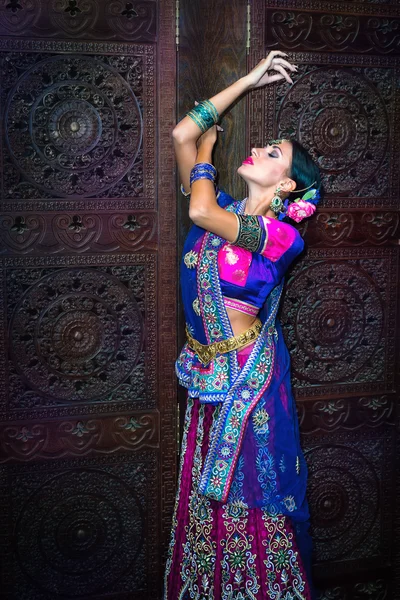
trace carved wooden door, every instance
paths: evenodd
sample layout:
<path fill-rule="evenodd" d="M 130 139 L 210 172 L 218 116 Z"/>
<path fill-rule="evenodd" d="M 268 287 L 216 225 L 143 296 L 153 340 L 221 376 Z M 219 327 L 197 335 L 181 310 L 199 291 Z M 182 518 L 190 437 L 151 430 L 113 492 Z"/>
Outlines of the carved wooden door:
<path fill-rule="evenodd" d="M 288 278 L 281 318 L 292 361 L 292 377 L 301 423 L 302 440 L 309 467 L 309 496 L 315 552 L 314 565 L 321 600 L 376 600 L 397 598 L 400 587 L 399 575 L 400 557 L 393 542 L 400 533 L 399 480 L 395 481 L 398 414 L 399 382 L 395 380 L 398 332 L 399 186 L 398 146 L 400 142 L 399 69 L 399 7 L 375 2 L 267 1 L 253 0 L 250 61 L 253 66 L 271 49 L 282 49 L 299 67 L 292 86 L 278 85 L 252 94 L 250 104 L 251 126 L 249 143 L 255 145 L 269 139 L 294 136 L 309 148 L 321 169 L 327 194 L 315 218 L 298 225 L 308 249 Z"/>
<path fill-rule="evenodd" d="M 280 316 L 292 360 L 292 381 L 299 412 L 302 442 L 309 468 L 309 496 L 315 552 L 314 572 L 320 600 L 390 600 L 400 597 L 400 555 L 394 541 L 400 537 L 400 478 L 395 469 L 399 449 L 398 420 L 399 381 L 395 379 L 399 363 L 398 325 L 399 269 L 399 180 L 398 147 L 400 143 L 399 54 L 400 11 L 397 3 L 389 6 L 379 0 L 323 2 L 319 0 L 241 0 L 229 4 L 222 0 L 205 0 L 201 3 L 180 0 L 181 25 L 179 51 L 179 111 L 181 116 L 198 100 L 207 98 L 242 76 L 272 49 L 284 50 L 299 67 L 292 86 L 278 84 L 249 94 L 247 109 L 248 137 L 245 141 L 246 102 L 238 102 L 222 121 L 224 133 L 220 135 L 214 161 L 219 169 L 221 187 L 239 199 L 245 193 L 235 171 L 251 148 L 274 138 L 296 136 L 312 153 L 321 168 L 327 195 L 314 218 L 297 225 L 306 241 L 306 251 L 288 275 L 285 296 Z M 182 223 L 187 219 L 187 211 L 182 208 Z"/>
<path fill-rule="evenodd" d="M 138 2 L 79 0 L 5 0 L 0 2 L 1 114 L 2 127 L 0 225 L 1 238 L 0 435 L 2 597 L 9 599 L 102 598 L 145 599 L 161 597 L 162 553 L 165 548 L 175 490 L 175 417 L 176 387 L 173 364 L 176 354 L 175 180 L 170 135 L 175 119 L 175 26 L 172 0 Z"/>

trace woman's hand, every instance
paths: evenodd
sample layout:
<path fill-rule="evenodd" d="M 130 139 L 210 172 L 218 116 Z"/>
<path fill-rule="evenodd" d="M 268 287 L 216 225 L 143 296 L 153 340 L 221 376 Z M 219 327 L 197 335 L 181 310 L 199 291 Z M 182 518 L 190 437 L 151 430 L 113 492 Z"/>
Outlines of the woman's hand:
<path fill-rule="evenodd" d="M 197 160 L 211 160 L 212 151 L 217 140 L 218 135 L 218 131 L 223 131 L 222 127 L 218 125 L 214 125 L 201 135 L 198 139 L 196 143 L 197 147 Z M 199 104 L 196 100 L 195 105 Z"/>
<path fill-rule="evenodd" d="M 297 67 L 281 57 L 288 55 L 281 51 L 271 51 L 264 60 L 263 58 L 244 78 L 250 89 L 257 88 L 279 80 L 285 79 L 290 83 L 294 83 L 287 71 L 295 72 L 297 71 Z M 278 73 L 272 74 L 267 73 L 270 70 L 278 71 Z"/>

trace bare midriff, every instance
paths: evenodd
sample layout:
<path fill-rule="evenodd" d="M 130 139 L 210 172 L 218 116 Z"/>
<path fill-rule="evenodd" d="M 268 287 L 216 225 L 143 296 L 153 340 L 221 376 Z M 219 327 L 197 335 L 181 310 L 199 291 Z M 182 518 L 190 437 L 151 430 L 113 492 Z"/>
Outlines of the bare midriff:
<path fill-rule="evenodd" d="M 229 318 L 231 325 L 233 333 L 235 336 L 240 334 L 247 330 L 255 321 L 256 317 L 244 313 L 227 307 L 227 314 Z"/>

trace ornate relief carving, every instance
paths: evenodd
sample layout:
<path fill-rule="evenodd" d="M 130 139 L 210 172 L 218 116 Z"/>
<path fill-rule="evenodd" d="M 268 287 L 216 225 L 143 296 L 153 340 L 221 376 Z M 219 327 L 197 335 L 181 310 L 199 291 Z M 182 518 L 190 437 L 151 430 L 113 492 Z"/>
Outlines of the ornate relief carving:
<path fill-rule="evenodd" d="M 18 460 L 29 460 L 36 455 L 41 453 L 43 449 L 48 445 L 49 437 L 49 433 L 44 424 L 29 424 L 25 425 L 11 426 L 6 426 L 2 432 L 0 432 L 2 449 L 0 462 L 4 462 L 10 456 Z"/>
<path fill-rule="evenodd" d="M 329 3 L 329 10 L 335 13 L 343 13 L 381 15 L 386 16 L 388 11 L 386 6 L 379 6 L 387 4 L 387 0 L 337 0 Z M 326 11 L 327 5 L 324 0 L 268 0 L 268 8 L 290 9 L 320 11 Z M 395 6 L 391 4 L 390 9 L 391 16 L 400 16 L 400 10 Z M 264 0 L 261 2 L 265 5 Z"/>
<path fill-rule="evenodd" d="M 324 247 L 328 246 L 351 245 L 355 246 L 364 245 L 381 245 L 391 243 L 396 245 L 399 234 L 399 215 L 395 212 L 385 212 L 369 210 L 362 212 L 348 212 L 328 210 L 321 208 L 316 215 L 311 228 L 307 222 L 297 227 L 303 237 L 306 236 L 308 247 L 319 245 Z"/>
<path fill-rule="evenodd" d="M 143 342 L 143 319 L 138 301 L 142 304 L 143 268 L 134 268 L 131 275 L 138 289 L 129 291 L 112 272 L 106 273 L 96 270 L 69 269 L 48 273 L 36 270 L 26 272 L 10 270 L 7 285 L 10 300 L 16 297 L 17 290 L 29 286 L 18 303 L 9 305 L 12 315 L 10 325 L 10 342 L 13 359 L 12 373 L 16 370 L 32 391 L 39 393 L 56 402 L 92 401 L 108 394 L 128 377 L 138 362 Z M 139 299 L 134 297 L 139 290 Z"/>
<path fill-rule="evenodd" d="M 384 376 L 384 354 L 381 337 L 384 320 L 384 303 L 387 273 L 382 273 L 382 287 L 370 278 L 368 270 L 364 270 L 361 262 L 327 262 L 321 263 L 306 263 L 289 282 L 285 298 L 283 323 L 296 323 L 296 328 L 287 328 L 288 341 L 290 345 L 295 385 L 299 387 L 306 384 L 345 381 L 354 381 L 361 382 L 382 380 Z"/>
<path fill-rule="evenodd" d="M 361 220 L 361 230 L 365 237 L 373 243 L 378 244 L 382 244 L 386 242 L 391 238 L 394 238 L 397 233 L 399 224 L 399 214 L 390 212 L 383 213 L 373 212 L 367 212 L 362 215 Z"/>
<path fill-rule="evenodd" d="M 13 34 L 25 31 L 37 23 L 42 8 L 42 4 L 41 0 L 0 0 L 0 25 L 2 30 L 8 34 Z"/>
<path fill-rule="evenodd" d="M 352 214 L 346 213 L 332 213 L 334 214 L 326 213 L 317 213 L 315 221 L 316 228 L 319 235 L 322 242 L 330 244 L 338 244 L 344 240 L 349 240 L 354 227 L 354 218 Z"/>
<path fill-rule="evenodd" d="M 13 460 L 24 461 L 41 458 L 54 459 L 66 456 L 104 454 L 106 448 L 112 448 L 113 452 L 120 450 L 137 450 L 142 447 L 159 447 L 159 428 L 157 415 L 152 413 L 148 414 L 129 414 L 125 415 L 121 413 L 118 417 L 86 418 L 36 423 L 29 422 L 25 424 L 0 426 L 1 463 Z"/>
<path fill-rule="evenodd" d="M 295 51 L 292 56 L 288 53 L 288 60 L 292 60 L 300 67 L 294 78 L 294 85 L 290 87 L 284 84 L 269 86 L 262 92 L 256 90 L 250 97 L 250 132 L 249 147 L 261 144 L 267 139 L 281 137 L 296 137 L 309 149 L 322 169 L 322 175 L 326 192 L 321 209 L 330 207 L 351 209 L 368 207 L 372 209 L 384 206 L 396 208 L 399 189 L 399 170 L 393 167 L 397 156 L 394 141 L 400 134 L 400 122 L 395 116 L 399 110 L 398 101 L 394 92 L 398 75 L 398 59 L 394 57 L 357 56 L 346 54 L 314 52 L 308 53 Z M 250 64 L 255 65 L 266 53 L 265 45 L 255 39 Z M 260 97 L 265 99 L 260 108 Z M 389 137 L 389 123 L 391 123 L 391 134 Z M 255 10 L 260 7 L 257 1 Z"/>
<path fill-rule="evenodd" d="M 371 427 L 378 427 L 384 424 L 389 425 L 395 425 L 395 412 L 394 408 L 396 400 L 394 396 L 383 395 L 325 399 L 304 402 L 297 404 L 301 430 L 303 434 L 332 431 L 342 429 L 359 429 L 362 424 Z"/>
<path fill-rule="evenodd" d="M 12 357 L 9 363 L 7 381 L 0 393 L 3 412 L 7 402 L 9 409 L 8 420 L 14 419 L 15 410 L 20 418 L 34 418 L 40 407 L 46 406 L 50 417 L 52 405 L 78 403 L 81 411 L 88 402 L 106 402 L 120 410 L 124 404 L 134 401 L 136 409 L 154 406 L 156 395 L 155 389 L 157 378 L 155 367 L 155 290 L 154 255 L 101 255 L 97 257 L 76 257 L 77 267 L 73 266 L 74 258 L 46 257 L 47 266 L 38 268 L 38 259 L 22 258 L 18 269 L 18 259 L 12 259 L 5 271 L 7 275 L 8 313 Z M 142 348 L 144 315 L 146 315 L 146 339 Z M 71 263 L 68 268 L 51 269 L 51 261 L 59 266 Z M 82 267 L 109 262 L 110 266 L 87 268 Z M 69 414 L 76 414 L 70 405 Z M 104 410 L 97 404 L 97 412 Z"/>
<path fill-rule="evenodd" d="M 97 2 L 93 0 L 51 0 L 47 2 L 28 0 L 0 0 L 0 24 L 3 30 L 9 35 L 23 34 L 29 36 L 43 36 L 43 32 L 49 37 L 56 37 L 61 35 L 65 37 L 84 37 L 88 39 L 123 39 L 131 41 L 156 42 L 157 38 L 157 2 L 149 0 L 128 2 L 117 0 L 109 2 Z"/>
<path fill-rule="evenodd" d="M 305 453 L 309 470 L 308 493 L 311 513 L 315 516 L 311 523 L 312 535 L 314 541 L 317 563 L 322 576 L 325 570 L 329 570 L 328 561 L 338 560 L 336 573 L 346 568 L 345 559 L 352 560 L 346 565 L 354 571 L 357 570 L 357 560 L 365 569 L 369 563 L 375 567 L 387 565 L 387 552 L 390 545 L 391 511 L 387 509 L 382 513 L 381 499 L 390 497 L 392 484 L 390 456 L 393 451 L 393 435 L 389 433 L 385 435 L 381 428 L 354 433 L 336 432 L 333 439 L 314 437 L 312 443 L 308 435 L 304 437 Z"/>
<path fill-rule="evenodd" d="M 58 460 L 57 464 L 33 463 L 26 465 L 9 465 L 1 470 L 4 505 L 2 528 L 8 519 L 14 532 L 15 553 L 8 547 L 3 548 L 6 572 L 15 574 L 14 595 L 19 598 L 28 598 L 33 593 L 53 595 L 66 594 L 71 598 L 102 593 L 106 586 L 112 586 L 113 593 L 124 597 L 125 590 L 142 590 L 150 597 L 155 597 L 158 584 L 157 572 L 152 547 L 156 547 L 157 521 L 150 517 L 159 512 L 158 495 L 153 492 L 157 484 L 156 457 L 152 451 L 139 451 L 127 461 L 125 456 L 112 456 L 87 459 Z"/>
<path fill-rule="evenodd" d="M 318 594 L 317 600 L 384 600 L 389 598 L 388 594 L 389 594 L 390 583 L 381 579 L 377 579 L 355 584 L 325 589 Z"/>
<path fill-rule="evenodd" d="M 281 318 L 287 343 L 291 352 L 296 397 L 319 397 L 325 394 L 339 394 L 382 393 L 383 389 L 394 390 L 395 356 L 396 288 L 397 250 L 388 248 L 337 248 L 327 249 L 309 248 L 308 261 L 297 264 L 288 280 Z M 353 318 L 360 309 L 365 322 L 353 321 Z M 303 319 L 307 313 L 311 317 L 307 328 Z M 378 329 L 384 325 L 382 333 L 377 335 L 374 326 Z M 359 340 L 357 349 L 352 346 L 355 339 Z M 321 351 L 316 359 L 316 347 Z M 315 285 L 314 272 L 319 284 Z M 329 288 L 331 297 L 325 295 Z M 359 361 L 361 354 L 365 359 Z"/>
<path fill-rule="evenodd" d="M 386 53 L 395 52 L 398 48 L 400 40 L 400 20 L 395 18 L 379 17 L 371 17 L 366 14 L 354 15 L 315 12 L 311 13 L 292 10 L 267 10 L 265 19 L 267 28 L 266 37 L 270 48 L 281 47 L 294 50 L 326 50 L 335 52 L 342 51 L 362 52 L 375 51 Z"/>
<path fill-rule="evenodd" d="M 111 29 L 124 38 L 143 39 L 151 39 L 155 37 L 156 27 L 156 3 L 147 1 L 137 2 L 127 2 L 124 0 L 113 0 L 106 3 L 105 11 L 105 15 L 107 22 Z"/>
<path fill-rule="evenodd" d="M 51 23 L 50 30 L 54 36 L 60 30 L 69 35 L 77 35 L 95 30 L 101 4 L 93 0 L 51 0 L 50 4 L 50 8 L 47 12 Z"/>
<path fill-rule="evenodd" d="M 156 251 L 157 245 L 156 241 L 157 229 L 156 213 L 141 213 L 137 212 L 128 214 L 115 213 L 111 214 L 94 214 L 85 212 L 78 214 L 66 214 L 60 213 L 55 216 L 51 213 L 43 213 L 39 215 L 31 214 L 14 217 L 10 215 L 0 215 L 0 231 L 2 239 L 2 246 L 0 253 L 9 254 L 33 252 L 46 255 L 57 254 L 64 251 L 80 253 L 93 252 L 137 251 L 143 249 Z"/>
<path fill-rule="evenodd" d="M 6 198 L 17 198 L 27 194 L 31 186 L 54 196 L 87 196 L 109 191 L 129 173 L 129 177 L 137 159 L 142 137 L 142 119 L 139 101 L 142 94 L 142 79 L 143 68 L 140 59 L 111 58 L 101 61 L 87 57 L 69 56 L 48 58 L 37 56 L 35 64 L 20 77 L 17 83 L 7 94 L 5 125 L 7 145 L 13 163 L 7 163 L 5 175 Z M 139 195 L 144 185 L 139 181 L 143 171 L 136 166 L 136 178 L 140 178 L 131 189 L 131 195 Z M 23 71 L 15 59 L 6 77 L 6 83 L 12 73 Z M 118 70 L 124 72 L 125 78 L 119 74 Z M 20 185 L 23 181 L 25 185 L 24 191 Z"/>
<path fill-rule="evenodd" d="M 393 99 L 393 85 L 391 70 L 378 69 L 365 71 L 358 68 L 349 69 L 331 68 L 326 67 L 317 69 L 300 65 L 295 84 L 288 90 L 281 86 L 277 88 L 277 93 L 282 99 L 277 118 L 278 137 L 295 137 L 308 148 L 321 169 L 326 193 L 366 196 L 384 195 L 388 191 L 389 181 L 387 172 L 384 166 L 389 138 L 388 112 L 390 112 Z"/>
<path fill-rule="evenodd" d="M 0 216 L 0 230 L 1 244 L 0 253 L 4 254 L 8 251 L 13 252 L 20 252 L 24 253 L 32 251 L 32 249 L 43 241 L 46 233 L 46 222 L 43 215 L 12 216 L 4 214 Z"/>

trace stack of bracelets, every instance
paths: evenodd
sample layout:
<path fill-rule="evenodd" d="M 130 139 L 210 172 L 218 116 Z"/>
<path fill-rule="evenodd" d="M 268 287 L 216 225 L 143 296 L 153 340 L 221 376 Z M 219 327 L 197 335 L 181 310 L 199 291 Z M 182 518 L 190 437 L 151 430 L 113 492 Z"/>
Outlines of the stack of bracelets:
<path fill-rule="evenodd" d="M 218 112 L 213 104 L 210 100 L 205 100 L 197 105 L 190 111 L 186 115 L 193 120 L 200 129 L 203 134 L 206 131 L 215 124 L 216 124 L 219 119 L 219 115 Z"/>
<path fill-rule="evenodd" d="M 200 179 L 208 179 L 215 183 L 217 172 L 216 168 L 212 164 L 208 163 L 196 163 L 191 171 L 190 178 L 190 186 L 192 186 L 194 182 Z"/>
<path fill-rule="evenodd" d="M 212 102 L 209 100 L 205 100 L 197 105 L 190 111 L 186 115 L 193 120 L 203 133 L 216 124 L 219 119 L 219 114 Z M 190 175 L 190 186 L 192 186 L 193 182 L 199 179 L 209 179 L 215 184 L 217 173 L 217 171 L 213 165 L 209 163 L 198 163 L 193 168 Z M 186 192 L 181 184 L 181 191 L 184 196 L 189 196 L 191 192 Z"/>

